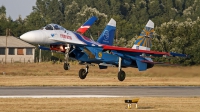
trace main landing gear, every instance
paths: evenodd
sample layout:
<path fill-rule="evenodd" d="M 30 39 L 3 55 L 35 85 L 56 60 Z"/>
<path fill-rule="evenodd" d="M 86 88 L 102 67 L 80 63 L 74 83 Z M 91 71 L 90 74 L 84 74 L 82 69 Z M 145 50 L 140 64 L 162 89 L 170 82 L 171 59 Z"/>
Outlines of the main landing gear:
<path fill-rule="evenodd" d="M 125 80 L 126 74 L 125 73 L 121 68 L 121 57 L 119 57 L 119 61 L 118 70 L 119 70 L 118 75 L 118 80 L 121 81 Z M 81 79 L 85 79 L 87 75 L 89 70 L 89 66 L 87 64 L 85 69 L 83 69 L 83 68 L 79 70 L 79 78 Z"/>
<path fill-rule="evenodd" d="M 122 70 L 121 69 L 118 73 L 118 79 L 119 81 L 123 81 L 125 79 L 126 75 L 124 71 Z"/>
<path fill-rule="evenodd" d="M 125 72 L 121 69 L 121 57 L 119 57 L 119 61 L 118 70 L 119 70 L 118 75 L 118 79 L 119 81 L 123 81 L 124 80 L 126 76 Z"/>
<path fill-rule="evenodd" d="M 66 70 L 69 70 L 70 68 L 70 64 L 68 62 L 69 57 L 69 53 L 70 47 L 68 43 L 66 48 L 65 46 L 65 53 L 64 64 L 63 68 Z"/>
<path fill-rule="evenodd" d="M 84 70 L 83 68 L 79 70 L 79 75 L 80 79 L 85 79 L 88 73 L 89 68 L 88 64 Z"/>
<path fill-rule="evenodd" d="M 65 46 L 65 55 L 64 64 L 63 68 L 66 70 L 69 70 L 70 68 L 70 64 L 68 63 L 69 55 L 70 47 L 68 43 L 66 48 Z M 119 81 L 123 81 L 124 80 L 126 76 L 125 72 L 121 69 L 121 59 L 122 61 L 121 57 L 119 57 L 118 68 L 119 72 L 118 73 L 118 79 Z M 87 64 L 85 69 L 80 69 L 79 71 L 79 75 L 80 79 L 85 79 L 88 73 L 89 67 Z"/>

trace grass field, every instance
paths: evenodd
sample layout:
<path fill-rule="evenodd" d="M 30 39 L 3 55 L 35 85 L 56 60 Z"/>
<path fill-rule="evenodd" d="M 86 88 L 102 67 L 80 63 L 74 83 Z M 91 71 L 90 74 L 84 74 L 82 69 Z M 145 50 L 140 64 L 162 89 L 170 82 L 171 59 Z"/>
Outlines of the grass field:
<path fill-rule="evenodd" d="M 25 64 L 21 63 L 9 64 L 0 64 L 0 86 L 120 86 L 149 86 L 147 85 L 156 86 L 200 86 L 200 71 L 199 66 L 187 67 L 180 67 L 174 66 L 166 67 L 156 66 L 144 72 L 140 72 L 134 68 L 128 68 L 122 69 L 126 72 L 127 78 L 122 82 L 118 81 L 117 76 L 117 68 L 111 67 L 105 70 L 100 70 L 95 66 L 90 67 L 88 76 L 83 80 L 79 79 L 78 72 L 80 68 L 85 67 L 72 63 L 70 70 L 66 71 L 63 68 L 63 64 L 54 64 L 50 63 L 29 63 Z M 141 97 L 138 104 L 138 109 L 134 108 L 134 104 L 132 105 L 132 109 L 126 109 L 127 104 L 123 103 L 125 99 L 133 99 L 131 98 L 120 97 L 122 98 L 0 98 L 0 111 L 5 112 L 95 112 L 124 112 L 128 111 L 141 112 L 198 112 L 200 108 L 200 97 Z"/>
<path fill-rule="evenodd" d="M 166 97 L 141 97 L 138 103 L 138 107 L 136 110 L 135 105 L 136 104 L 132 104 L 132 109 L 127 109 L 127 104 L 123 103 L 125 99 L 132 99 L 130 98 L 48 98 L 50 99 L 44 98 L 6 98 L 0 99 L 0 110 L 3 112 L 125 112 L 129 111 L 140 112 L 198 112 L 200 108 L 200 98 L 196 97 L 182 98 L 183 97 L 178 98 Z"/>
<path fill-rule="evenodd" d="M 105 70 L 101 70 L 96 66 L 91 66 L 89 70 L 88 76 L 83 80 L 79 79 L 78 74 L 79 69 L 85 67 L 78 65 L 72 63 L 70 70 L 66 71 L 63 68 L 63 63 L 59 64 L 53 64 L 49 62 L 47 63 L 29 63 L 25 64 L 21 63 L 9 64 L 0 64 L 0 86 L 91 86 L 89 85 L 96 86 L 134 86 L 138 85 L 143 86 L 149 85 L 154 86 L 200 86 L 200 71 L 199 66 L 188 67 L 174 66 L 166 67 L 156 66 L 146 71 L 140 72 L 135 68 L 126 68 L 122 69 L 126 72 L 126 79 L 122 82 L 118 81 L 117 76 L 118 68 L 114 67 L 110 67 Z"/>

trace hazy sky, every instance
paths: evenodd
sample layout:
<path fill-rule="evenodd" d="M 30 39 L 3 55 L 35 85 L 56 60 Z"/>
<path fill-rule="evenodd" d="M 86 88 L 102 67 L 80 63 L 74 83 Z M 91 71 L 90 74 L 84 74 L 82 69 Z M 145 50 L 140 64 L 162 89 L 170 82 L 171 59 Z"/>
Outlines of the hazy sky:
<path fill-rule="evenodd" d="M 0 0 L 0 6 L 4 5 L 6 8 L 6 13 L 7 17 L 10 16 L 11 16 L 12 19 L 15 20 L 19 17 L 20 14 L 23 19 L 32 12 L 32 6 L 35 6 L 36 2 L 36 0 Z"/>

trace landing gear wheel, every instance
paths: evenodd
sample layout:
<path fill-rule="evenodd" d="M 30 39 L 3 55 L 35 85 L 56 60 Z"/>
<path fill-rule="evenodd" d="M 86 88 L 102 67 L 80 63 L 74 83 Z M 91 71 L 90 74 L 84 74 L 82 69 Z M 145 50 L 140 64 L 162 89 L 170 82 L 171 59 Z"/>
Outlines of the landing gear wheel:
<path fill-rule="evenodd" d="M 63 66 L 65 70 L 69 70 L 70 66 L 69 63 L 64 63 L 64 66 Z"/>
<path fill-rule="evenodd" d="M 119 81 L 123 81 L 125 79 L 126 75 L 124 71 L 122 70 L 118 72 L 118 79 Z"/>
<path fill-rule="evenodd" d="M 88 73 L 88 71 L 87 73 L 85 69 L 80 69 L 79 71 L 79 75 L 80 79 L 85 79 Z"/>

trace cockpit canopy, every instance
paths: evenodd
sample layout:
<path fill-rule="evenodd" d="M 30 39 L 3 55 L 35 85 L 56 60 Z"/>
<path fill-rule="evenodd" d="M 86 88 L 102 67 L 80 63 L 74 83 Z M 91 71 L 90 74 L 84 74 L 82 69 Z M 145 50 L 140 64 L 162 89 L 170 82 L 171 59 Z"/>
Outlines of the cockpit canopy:
<path fill-rule="evenodd" d="M 55 24 L 50 24 L 46 25 L 46 26 L 41 29 L 43 30 L 61 30 L 65 31 L 66 29 L 59 25 Z"/>

